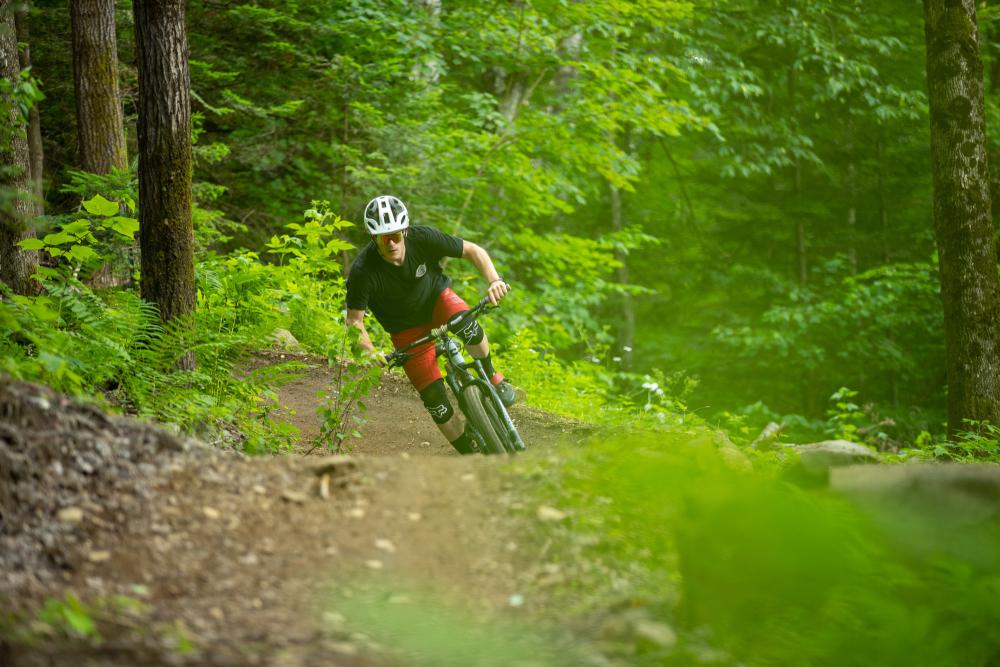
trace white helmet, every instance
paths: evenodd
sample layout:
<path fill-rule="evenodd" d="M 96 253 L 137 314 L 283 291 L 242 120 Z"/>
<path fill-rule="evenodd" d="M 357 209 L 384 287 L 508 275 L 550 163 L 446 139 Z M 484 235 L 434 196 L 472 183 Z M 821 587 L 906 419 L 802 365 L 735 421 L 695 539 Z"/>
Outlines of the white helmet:
<path fill-rule="evenodd" d="M 408 212 L 402 201 L 391 195 L 382 195 L 371 200 L 366 206 L 364 214 L 364 221 L 367 231 L 373 235 L 379 235 L 402 231 L 408 227 Z"/>

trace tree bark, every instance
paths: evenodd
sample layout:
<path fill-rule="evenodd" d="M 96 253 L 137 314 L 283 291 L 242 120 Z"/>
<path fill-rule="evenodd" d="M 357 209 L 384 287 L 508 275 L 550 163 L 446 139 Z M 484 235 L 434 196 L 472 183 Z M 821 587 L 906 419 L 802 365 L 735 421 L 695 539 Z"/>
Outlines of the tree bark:
<path fill-rule="evenodd" d="M 43 158 L 43 150 L 40 126 L 40 119 L 36 101 L 29 111 L 27 138 L 29 150 L 29 174 L 35 199 L 33 208 L 35 216 L 44 215 Z M 24 44 L 24 48 L 19 53 L 21 70 L 31 68 L 30 46 L 30 37 L 28 19 L 27 2 L 17 10 L 15 17 L 18 42 Z"/>
<path fill-rule="evenodd" d="M 16 243 L 34 235 L 27 224 L 35 211 L 31 198 L 30 165 L 26 121 L 18 105 L 11 95 L 6 94 L 1 105 L 7 109 L 8 122 L 2 133 L 4 141 L 0 147 L 0 161 L 6 173 L 0 185 L 12 193 L 10 204 L 0 211 L 0 279 L 17 294 L 30 294 L 35 292 L 35 285 L 31 279 L 38 262 L 37 252 L 23 250 Z M 19 81 L 20 70 L 15 19 L 12 4 L 9 0 L 1 0 L 0 5 L 0 74 L 14 86 Z"/>
<path fill-rule="evenodd" d="M 139 207 L 141 262 L 141 296 L 158 305 L 162 320 L 167 321 L 192 312 L 196 306 L 193 262 L 191 106 L 184 0 L 134 0 L 136 50 L 139 78 L 137 131 L 139 155 Z"/>
<path fill-rule="evenodd" d="M 119 92 L 114 0 L 72 0 L 70 4 L 73 41 L 73 64 L 79 150 L 79 163 L 84 171 L 100 174 L 109 173 L 112 167 L 123 170 L 127 167 L 122 108 Z"/>
<path fill-rule="evenodd" d="M 952 435 L 966 427 L 964 420 L 987 420 L 1000 426 L 1000 282 L 997 275 L 997 254 L 992 221 L 984 110 L 983 67 L 978 48 L 975 0 L 924 0 L 924 10 L 934 196 L 933 215 L 940 267 L 941 292 L 944 314 L 948 385 L 948 432 Z"/>

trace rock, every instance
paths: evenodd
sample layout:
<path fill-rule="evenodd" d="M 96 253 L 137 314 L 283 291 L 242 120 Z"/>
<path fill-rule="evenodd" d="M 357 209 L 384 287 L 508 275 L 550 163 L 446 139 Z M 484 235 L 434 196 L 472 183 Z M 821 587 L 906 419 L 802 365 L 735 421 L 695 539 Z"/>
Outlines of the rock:
<path fill-rule="evenodd" d="M 675 632 L 668 624 L 645 619 L 634 622 L 633 633 L 637 640 L 651 644 L 657 648 L 663 649 L 672 648 L 677 644 L 677 637 Z"/>
<path fill-rule="evenodd" d="M 77 524 L 83 521 L 84 513 L 82 509 L 78 507 L 68 507 L 60 510 L 57 515 L 60 522 L 70 524 Z"/>
<path fill-rule="evenodd" d="M 104 550 L 98 551 L 91 551 L 88 555 L 88 561 L 96 563 L 109 561 L 111 555 L 110 551 Z"/>
<path fill-rule="evenodd" d="M 257 484 L 252 487 L 252 490 L 255 494 L 262 495 L 266 494 L 266 489 L 263 485 Z"/>
<path fill-rule="evenodd" d="M 422 515 L 418 512 L 411 512 L 406 516 L 410 521 L 417 522 L 422 519 Z"/>
<path fill-rule="evenodd" d="M 376 548 L 387 553 L 396 553 L 396 548 L 394 543 L 387 539 L 377 538 L 374 542 Z"/>
<path fill-rule="evenodd" d="M 286 329 L 282 328 L 276 328 L 271 335 L 271 339 L 275 347 L 279 349 L 291 352 L 301 352 L 302 346 L 292 333 Z"/>
<path fill-rule="evenodd" d="M 313 467 L 313 472 L 316 476 L 344 474 L 355 470 L 357 466 L 356 461 L 347 455 L 331 455 L 323 459 L 321 463 Z"/>
<path fill-rule="evenodd" d="M 831 470 L 830 485 L 833 491 L 848 498 L 868 511 L 884 531 L 895 539 L 908 552 L 933 558 L 945 553 L 960 561 L 994 571 L 1000 566 L 1000 466 L 992 464 L 913 463 L 905 465 L 850 466 Z"/>
<path fill-rule="evenodd" d="M 306 494 L 289 490 L 284 490 L 281 496 L 282 500 L 300 505 L 305 504 L 308 498 Z"/>
<path fill-rule="evenodd" d="M 365 560 L 365 566 L 370 569 L 375 570 L 382 570 L 384 566 L 383 562 L 379 560 L 375 559 Z"/>
<path fill-rule="evenodd" d="M 202 511 L 207 518 L 215 520 L 220 518 L 221 514 L 218 510 L 212 507 L 204 506 Z"/>
<path fill-rule="evenodd" d="M 558 522 L 564 520 L 568 515 L 564 512 L 549 506 L 539 506 L 536 513 L 538 519 L 545 522 Z"/>
<path fill-rule="evenodd" d="M 788 445 L 789 448 L 798 453 L 801 466 L 808 473 L 816 475 L 825 474 L 829 469 L 859 463 L 879 462 L 880 458 L 878 454 L 867 447 L 863 445 L 844 440 L 829 440 L 820 442 L 800 445 Z"/>
<path fill-rule="evenodd" d="M 358 654 L 358 649 L 354 644 L 347 642 L 327 642 L 325 646 L 335 653 L 347 656 L 354 656 Z"/>

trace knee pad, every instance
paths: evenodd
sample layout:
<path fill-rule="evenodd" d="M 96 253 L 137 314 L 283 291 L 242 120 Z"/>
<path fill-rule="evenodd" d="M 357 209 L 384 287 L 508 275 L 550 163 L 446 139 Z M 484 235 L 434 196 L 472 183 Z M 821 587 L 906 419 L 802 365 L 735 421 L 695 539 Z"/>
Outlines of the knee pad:
<path fill-rule="evenodd" d="M 477 320 L 473 319 L 468 322 L 456 333 L 465 345 L 477 345 L 483 341 L 484 333 Z"/>
<path fill-rule="evenodd" d="M 438 379 L 419 392 L 422 402 L 436 424 L 440 424 L 447 423 L 455 413 L 448 398 L 443 379 Z"/>

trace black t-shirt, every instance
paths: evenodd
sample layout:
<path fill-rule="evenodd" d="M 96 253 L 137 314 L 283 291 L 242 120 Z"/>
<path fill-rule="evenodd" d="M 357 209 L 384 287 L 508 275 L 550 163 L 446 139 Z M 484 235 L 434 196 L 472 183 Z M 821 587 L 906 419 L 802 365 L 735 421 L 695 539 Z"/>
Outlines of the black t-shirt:
<path fill-rule="evenodd" d="M 352 263 L 347 281 L 346 306 L 353 310 L 370 310 L 384 329 L 390 333 L 396 333 L 430 322 L 436 301 L 441 292 L 451 285 L 451 279 L 443 273 L 440 263 L 444 257 L 462 257 L 463 240 L 426 226 L 410 226 L 405 241 L 405 254 L 403 266 L 396 267 L 381 257 L 373 241 L 364 247 Z"/>

